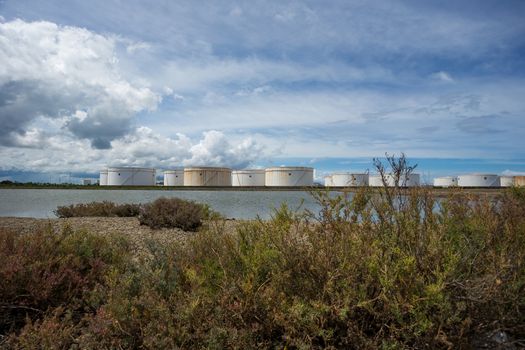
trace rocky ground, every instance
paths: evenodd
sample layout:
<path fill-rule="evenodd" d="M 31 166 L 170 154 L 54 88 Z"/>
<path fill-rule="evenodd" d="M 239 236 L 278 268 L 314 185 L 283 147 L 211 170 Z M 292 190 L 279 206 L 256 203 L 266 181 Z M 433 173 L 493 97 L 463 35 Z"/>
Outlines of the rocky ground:
<path fill-rule="evenodd" d="M 148 241 L 152 239 L 163 244 L 168 244 L 176 241 L 182 242 L 195 232 L 186 232 L 180 229 L 159 229 L 155 230 L 140 224 L 137 218 L 133 217 L 81 217 L 73 218 L 45 219 L 10 217 L 0 217 L 0 229 L 14 230 L 19 232 L 26 233 L 33 231 L 37 228 L 45 228 L 50 226 L 56 231 L 62 230 L 64 227 L 69 226 L 75 230 L 85 230 L 91 233 L 105 235 L 113 233 L 123 234 L 129 237 L 134 251 L 137 257 L 147 255 L 146 245 Z"/>

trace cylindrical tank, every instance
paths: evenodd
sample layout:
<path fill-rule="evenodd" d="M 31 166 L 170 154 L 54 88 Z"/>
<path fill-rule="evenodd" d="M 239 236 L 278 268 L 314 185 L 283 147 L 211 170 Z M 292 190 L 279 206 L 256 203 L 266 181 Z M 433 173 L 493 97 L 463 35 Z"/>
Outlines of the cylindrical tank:
<path fill-rule="evenodd" d="M 108 170 L 106 169 L 104 169 L 100 171 L 99 185 L 102 186 L 107 186 L 108 184 Z"/>
<path fill-rule="evenodd" d="M 265 169 L 246 169 L 244 170 L 236 170 L 232 171 L 232 186 L 236 187 L 265 186 Z"/>
<path fill-rule="evenodd" d="M 525 176 L 514 176 L 514 185 L 517 186 L 525 186 Z"/>
<path fill-rule="evenodd" d="M 499 177 L 494 174 L 467 174 L 458 176 L 458 186 L 463 187 L 499 187 Z"/>
<path fill-rule="evenodd" d="M 164 171 L 164 186 L 183 186 L 184 184 L 184 172 L 183 168 L 178 170 L 170 170 Z"/>
<path fill-rule="evenodd" d="M 184 186 L 228 186 L 232 186 L 232 170 L 228 168 L 212 167 L 191 167 L 184 169 Z"/>
<path fill-rule="evenodd" d="M 369 180 L 368 182 L 370 187 L 383 187 L 383 184 L 381 176 L 382 175 L 375 175 L 369 175 Z"/>
<path fill-rule="evenodd" d="M 453 187 L 458 185 L 458 178 L 456 177 L 449 176 L 445 177 L 440 177 L 434 178 L 434 179 L 433 183 L 434 187 Z"/>
<path fill-rule="evenodd" d="M 360 173 L 333 173 L 332 176 L 332 180 L 333 186 L 342 187 L 368 186 L 368 174 Z"/>
<path fill-rule="evenodd" d="M 297 186 L 313 186 L 313 168 L 307 167 L 274 167 L 272 168 L 267 168 L 265 171 L 265 186 L 277 186 L 275 187 L 284 186 L 294 187 Z"/>
<path fill-rule="evenodd" d="M 108 168 L 108 175 L 107 186 L 155 186 L 156 182 L 155 175 L 156 177 L 156 170 L 151 168 L 123 167 L 115 167 L 111 168 Z"/>
<path fill-rule="evenodd" d="M 330 187 L 334 186 L 333 184 L 333 180 L 331 175 L 328 175 L 324 177 L 324 186 L 326 187 Z"/>
<path fill-rule="evenodd" d="M 501 176 L 499 177 L 500 181 L 500 186 L 503 187 L 512 187 L 514 184 L 514 176 Z"/>
<path fill-rule="evenodd" d="M 410 187 L 419 186 L 420 182 L 420 175 L 413 173 L 407 176 L 403 175 L 400 176 L 398 186 L 401 187 Z M 378 175 L 369 175 L 369 187 L 384 187 L 381 175 L 377 174 Z M 385 174 L 385 179 L 387 187 L 395 187 L 395 176 L 392 174 Z"/>

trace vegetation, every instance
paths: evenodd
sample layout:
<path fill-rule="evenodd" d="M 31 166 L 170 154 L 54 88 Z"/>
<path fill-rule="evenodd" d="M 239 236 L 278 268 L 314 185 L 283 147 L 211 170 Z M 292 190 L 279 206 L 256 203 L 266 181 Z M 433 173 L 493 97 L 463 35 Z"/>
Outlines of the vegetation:
<path fill-rule="evenodd" d="M 155 229 L 164 228 L 178 228 L 188 231 L 194 231 L 201 227 L 203 220 L 211 219 L 213 217 L 218 218 L 219 214 L 211 210 L 208 205 L 195 203 L 195 202 L 177 198 L 166 198 L 162 197 L 150 203 L 144 204 L 116 204 L 109 201 L 74 204 L 67 206 L 59 206 L 54 212 L 56 216 L 60 218 L 79 217 L 138 217 L 140 223 Z"/>
<path fill-rule="evenodd" d="M 104 201 L 102 202 L 97 202 L 74 204 L 67 206 L 59 206 L 54 212 L 55 215 L 60 218 L 79 217 L 133 217 L 139 215 L 140 208 L 140 204 L 118 204 L 108 201 Z"/>
<path fill-rule="evenodd" d="M 475 196 L 456 190 L 445 200 L 437 201 L 429 189 L 393 187 L 372 192 L 364 188 L 354 195 L 334 196 L 327 192 L 313 192 L 322 209 L 317 213 L 292 212 L 285 205 L 275 211 L 272 219 L 239 223 L 234 231 L 226 231 L 220 220 L 177 243 L 166 245 L 152 237 L 147 246 L 152 258 L 138 259 L 130 252 L 126 238 L 110 234 L 104 237 L 67 229 L 56 235 L 50 229 L 23 236 L 12 232 L 0 231 L 0 306 L 0 346 L 8 348 L 68 347 L 87 348 L 338 348 L 344 349 L 477 348 L 476 342 L 500 329 L 519 347 L 525 343 L 525 188 L 511 188 L 498 197 Z M 392 157 L 388 163 L 394 174 L 408 172 L 406 164 Z"/>
<path fill-rule="evenodd" d="M 186 231 L 196 231 L 202 224 L 202 220 L 209 217 L 212 213 L 211 209 L 206 205 L 197 203 L 190 201 L 177 198 L 167 198 L 161 197 L 153 202 L 143 205 L 140 209 L 140 214 L 138 218 L 141 224 L 146 225 L 152 228 L 180 228 Z"/>

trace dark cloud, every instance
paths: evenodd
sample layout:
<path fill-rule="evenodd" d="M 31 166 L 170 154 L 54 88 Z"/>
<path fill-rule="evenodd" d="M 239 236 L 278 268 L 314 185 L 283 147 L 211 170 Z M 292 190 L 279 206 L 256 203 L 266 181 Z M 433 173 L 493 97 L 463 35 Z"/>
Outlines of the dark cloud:
<path fill-rule="evenodd" d="M 501 127 L 501 121 L 502 117 L 499 115 L 483 115 L 485 116 L 467 117 L 463 117 L 456 125 L 459 130 L 467 133 L 474 134 L 487 134 L 500 133 L 505 131 Z"/>

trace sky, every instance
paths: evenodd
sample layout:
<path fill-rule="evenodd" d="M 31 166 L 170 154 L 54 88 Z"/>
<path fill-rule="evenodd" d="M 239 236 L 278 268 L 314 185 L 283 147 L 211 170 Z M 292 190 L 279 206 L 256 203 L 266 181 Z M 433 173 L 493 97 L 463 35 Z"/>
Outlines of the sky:
<path fill-rule="evenodd" d="M 501 174 L 525 174 L 525 2 L 520 0 L 385 1 L 367 0 L 299 1 L 67 0 L 0 0 L 0 179 L 62 182 L 66 174 L 75 178 L 96 176 L 100 169 L 109 166 L 145 166 L 163 169 L 194 165 L 225 166 L 236 168 L 294 165 L 315 167 L 317 179 L 333 171 L 372 171 L 372 158 L 403 152 L 425 178 L 469 172 L 491 172 Z"/>

